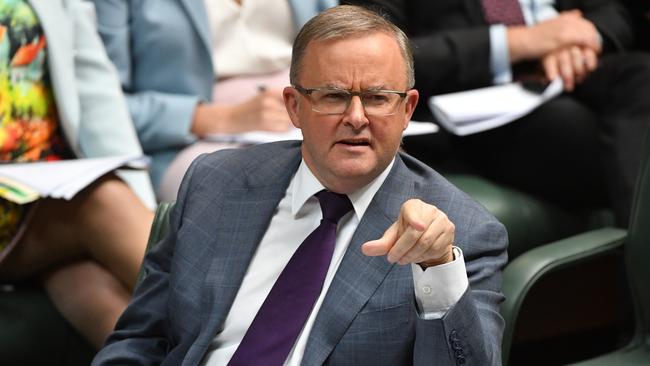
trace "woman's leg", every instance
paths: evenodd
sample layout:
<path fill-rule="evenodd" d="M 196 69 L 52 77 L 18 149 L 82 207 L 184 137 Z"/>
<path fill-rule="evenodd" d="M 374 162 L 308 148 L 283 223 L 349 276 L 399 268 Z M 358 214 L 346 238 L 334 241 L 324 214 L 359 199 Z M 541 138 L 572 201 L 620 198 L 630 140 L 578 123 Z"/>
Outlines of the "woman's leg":
<path fill-rule="evenodd" d="M 107 176 L 81 192 L 70 201 L 46 199 L 37 206 L 23 238 L 0 266 L 0 278 L 20 279 L 37 274 L 65 261 L 82 258 L 89 258 L 96 261 L 118 278 L 129 292 L 133 287 L 141 264 L 154 214 L 144 206 L 124 182 L 113 176 Z"/>
<path fill-rule="evenodd" d="M 113 176 L 108 176 L 82 191 L 70 201 L 45 199 L 36 207 L 23 238 L 0 266 L 0 277 L 16 279 L 42 274 L 44 286 L 58 310 L 91 344 L 99 349 L 113 328 L 118 318 L 127 306 L 142 260 L 154 213 L 146 209 L 125 183 Z"/>
<path fill-rule="evenodd" d="M 95 348 L 100 349 L 108 336 L 114 328 L 115 324 L 129 302 L 131 294 L 116 277 L 95 261 L 81 260 L 62 265 L 47 272 L 43 277 L 43 283 L 48 294 L 59 311 L 79 333 L 83 335 Z"/>

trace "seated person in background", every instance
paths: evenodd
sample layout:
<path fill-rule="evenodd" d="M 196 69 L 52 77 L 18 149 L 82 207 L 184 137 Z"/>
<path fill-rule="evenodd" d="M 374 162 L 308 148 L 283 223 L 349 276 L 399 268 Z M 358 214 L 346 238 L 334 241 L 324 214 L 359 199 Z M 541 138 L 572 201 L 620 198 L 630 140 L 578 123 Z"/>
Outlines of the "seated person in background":
<path fill-rule="evenodd" d="M 93 0 L 97 9 L 100 34 L 107 48 L 109 56 L 119 70 L 123 89 L 127 96 L 129 108 L 145 152 L 153 157 L 152 178 L 159 200 L 174 201 L 183 175 L 192 160 L 201 153 L 239 145 L 196 141 L 213 133 L 235 133 L 255 130 L 286 131 L 292 126 L 283 105 L 280 87 L 288 84 L 287 72 L 291 55 L 291 43 L 298 29 L 310 18 L 325 8 L 336 4 L 336 0 L 213 0 L 180 1 L 176 0 L 147 0 L 135 2 L 124 0 Z"/>
<path fill-rule="evenodd" d="M 634 23 L 636 32 L 636 49 L 646 51 L 650 51 L 650 2 L 643 0 L 626 0 L 625 2 L 629 9 L 634 19 Z"/>
<path fill-rule="evenodd" d="M 107 57 L 93 22 L 92 5 L 76 0 L 61 1 L 39 0 L 0 1 L 0 158 L 3 163 L 13 163 L 142 153 L 121 92 L 116 72 Z M 97 349 L 103 344 L 129 300 L 143 256 L 153 213 L 144 203 L 155 205 L 152 187 L 146 172 L 131 171 L 105 176 L 69 200 L 44 199 L 23 207 L 0 198 L 0 281 L 15 281 L 35 277 L 39 278 L 56 306 L 67 320 Z"/>
<path fill-rule="evenodd" d="M 398 151 L 402 136 L 418 100 L 408 39 L 396 26 L 369 10 L 343 5 L 322 12 L 305 24 L 294 42 L 290 74 L 292 86 L 283 89 L 284 102 L 294 125 L 302 130 L 303 141 L 286 141 L 202 155 L 193 162 L 185 176 L 171 219 L 170 233 L 145 257 L 146 276 L 113 333 L 92 364 L 283 365 L 401 365 L 416 364 L 455 365 L 499 365 L 503 322 L 498 312 L 503 296 L 500 292 L 500 272 L 506 261 L 506 231 L 487 211 L 424 164 Z"/>
<path fill-rule="evenodd" d="M 650 104 L 646 99 L 650 92 L 650 58 L 647 54 L 625 52 L 633 43 L 633 33 L 629 16 L 624 6 L 615 0 L 584 1 L 558 0 L 539 1 L 447 0 L 434 1 L 420 0 L 345 0 L 353 4 L 368 6 L 387 12 L 414 42 L 414 58 L 418 77 L 416 85 L 426 100 L 432 95 L 478 88 L 524 78 L 536 77 L 551 80 L 559 76 L 564 81 L 565 93 L 517 121 L 493 130 L 452 140 L 453 152 L 491 178 L 547 198 L 567 207 L 597 203 L 613 206 L 618 223 L 624 226 L 628 219 L 633 188 L 640 162 L 640 150 L 644 133 L 650 123 Z M 425 103 L 421 103 L 422 112 L 429 114 Z"/>

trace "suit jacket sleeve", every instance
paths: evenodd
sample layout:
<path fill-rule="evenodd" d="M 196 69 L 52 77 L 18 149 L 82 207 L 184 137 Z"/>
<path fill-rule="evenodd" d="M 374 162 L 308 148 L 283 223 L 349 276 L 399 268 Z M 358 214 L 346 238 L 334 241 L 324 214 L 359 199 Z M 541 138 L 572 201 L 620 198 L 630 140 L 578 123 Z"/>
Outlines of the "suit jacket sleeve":
<path fill-rule="evenodd" d="M 452 8 L 456 6 L 443 6 L 443 4 L 452 2 L 461 4 L 465 2 L 458 0 L 437 2 L 397 0 L 349 0 L 344 2 L 368 7 L 377 10 L 386 15 L 407 34 L 412 42 L 416 73 L 416 87 L 427 97 L 432 95 L 489 85 L 492 80 L 492 73 L 490 69 L 490 51 L 489 28 L 486 24 L 478 22 L 468 14 L 455 10 L 449 14 L 441 13 L 446 8 Z M 452 16 L 457 25 L 452 29 L 440 20 Z"/>
<path fill-rule="evenodd" d="M 99 32 L 106 47 L 109 56 L 118 70 L 122 87 L 126 95 L 128 106 L 140 141 L 145 151 L 150 151 L 183 146 L 195 140 L 195 136 L 190 133 L 190 127 L 196 106 L 200 99 L 197 95 L 178 94 L 155 91 L 133 91 L 133 79 L 135 70 L 133 70 L 130 50 L 131 38 L 136 36 L 130 27 L 131 9 L 131 1 L 123 0 L 93 0 L 97 10 Z M 182 72 L 181 69 L 174 72 Z"/>
<path fill-rule="evenodd" d="M 634 36 L 633 21 L 627 9 L 620 0 L 559 0 L 557 5 L 558 11 L 562 11 L 574 9 L 580 9 L 583 13 L 584 17 L 588 19 L 595 25 L 603 39 L 603 47 L 605 53 L 620 52 L 628 49 L 633 46 L 634 40 Z"/>
<path fill-rule="evenodd" d="M 109 337 L 103 349 L 98 353 L 93 361 L 92 365 L 160 365 L 176 345 L 172 343 L 175 338 L 170 329 L 169 322 L 168 300 L 169 296 L 169 280 L 171 265 L 177 234 L 181 225 L 181 219 L 188 192 L 188 188 L 198 162 L 202 159 L 199 156 L 189 168 L 181 186 L 177 202 L 171 214 L 169 234 L 150 251 L 146 256 L 143 264 L 145 272 L 145 276 L 141 284 L 137 286 L 133 297 L 129 305 L 118 321 L 114 331 Z M 179 358 L 188 350 L 176 349 Z M 169 362 L 173 364 L 180 364 L 180 360 L 176 359 Z"/>
<path fill-rule="evenodd" d="M 440 364 L 501 365 L 501 346 L 504 322 L 499 313 L 499 305 L 504 298 L 501 292 L 501 271 L 507 260 L 506 253 L 507 235 L 504 227 L 495 220 L 483 220 L 479 223 L 467 221 L 456 229 L 461 231 L 469 230 L 469 234 L 461 239 L 465 244 L 457 243 L 463 247 L 469 281 L 469 287 L 458 302 L 452 307 L 442 319 L 426 320 L 418 318 L 416 326 L 416 333 L 414 353 L 414 365 L 430 365 L 432 359 L 449 360 Z M 447 354 L 441 355 L 443 349 Z"/>
<path fill-rule="evenodd" d="M 489 27 L 483 20 L 479 0 L 445 0 L 433 2 L 426 0 L 348 0 L 343 2 L 370 7 L 384 13 L 397 25 L 404 30 L 412 42 L 416 73 L 416 85 L 425 99 L 433 95 L 487 86 L 492 84 L 493 76 L 490 67 L 490 50 Z M 581 9 L 586 17 L 594 23 L 603 38 L 606 52 L 619 51 L 631 45 L 633 40 L 632 23 L 624 6 L 616 0 L 598 0 L 594 1 L 576 0 L 558 0 L 556 5 L 559 11 L 574 9 Z"/>

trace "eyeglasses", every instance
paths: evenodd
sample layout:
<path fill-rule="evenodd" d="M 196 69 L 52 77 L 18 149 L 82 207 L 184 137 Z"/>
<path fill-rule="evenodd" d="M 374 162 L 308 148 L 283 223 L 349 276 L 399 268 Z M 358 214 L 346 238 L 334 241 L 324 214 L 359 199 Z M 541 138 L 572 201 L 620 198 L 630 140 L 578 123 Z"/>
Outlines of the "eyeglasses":
<path fill-rule="evenodd" d="M 376 116 L 388 116 L 396 113 L 399 103 L 407 96 L 407 92 L 380 89 L 359 91 L 358 92 L 342 89 L 328 87 L 318 88 L 304 88 L 299 85 L 293 86 L 296 90 L 310 99 L 313 111 L 323 114 L 331 115 L 342 114 L 347 110 L 354 95 L 359 97 L 367 115 Z"/>

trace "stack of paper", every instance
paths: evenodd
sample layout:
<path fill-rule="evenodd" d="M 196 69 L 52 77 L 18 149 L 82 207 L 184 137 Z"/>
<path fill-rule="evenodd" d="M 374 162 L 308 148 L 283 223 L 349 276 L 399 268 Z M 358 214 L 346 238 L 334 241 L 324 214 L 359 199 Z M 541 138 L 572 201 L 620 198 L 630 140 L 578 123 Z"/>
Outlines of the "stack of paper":
<path fill-rule="evenodd" d="M 91 158 L 55 161 L 49 162 L 13 163 L 0 165 L 0 197 L 22 204 L 46 197 L 69 200 L 80 191 L 105 174 L 121 167 L 140 169 L 146 168 L 150 160 L 144 156 L 114 156 L 116 157 Z"/>
<path fill-rule="evenodd" d="M 300 130 L 301 129 L 293 128 L 288 131 L 284 132 L 255 131 L 237 134 L 213 134 L 206 137 L 207 141 L 225 142 L 250 144 L 265 143 L 286 140 L 302 140 L 302 134 Z M 408 126 L 402 135 L 407 136 L 418 135 L 434 133 L 438 131 L 438 126 L 429 122 L 424 122 L 410 121 Z"/>
<path fill-rule="evenodd" d="M 442 126 L 450 132 L 460 136 L 472 134 L 501 126 L 517 119 L 529 113 L 542 104 L 560 94 L 564 88 L 561 79 L 556 79 L 551 83 L 540 93 L 529 89 L 520 83 L 514 83 L 430 97 L 429 106 L 435 116 Z"/>

